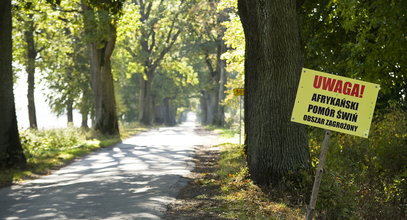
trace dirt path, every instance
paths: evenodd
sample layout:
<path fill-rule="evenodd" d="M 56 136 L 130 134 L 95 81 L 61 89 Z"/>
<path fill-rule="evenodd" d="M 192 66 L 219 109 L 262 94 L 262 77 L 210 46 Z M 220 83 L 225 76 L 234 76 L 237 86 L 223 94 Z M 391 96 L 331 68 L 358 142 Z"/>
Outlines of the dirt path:
<path fill-rule="evenodd" d="M 213 219 L 225 219 L 220 217 L 220 213 L 218 213 L 214 207 L 219 207 L 219 201 L 212 199 L 214 195 L 218 195 L 220 190 L 218 186 L 210 186 L 206 184 L 202 184 L 202 182 L 211 180 L 217 177 L 215 172 L 217 168 L 217 161 L 219 157 L 219 148 L 210 146 L 202 146 L 197 152 L 194 159 L 195 163 L 195 168 L 189 176 L 189 180 L 188 185 L 181 189 L 176 201 L 168 206 L 168 209 L 164 219 L 170 220 L 191 219 L 200 219 L 204 220 Z"/>

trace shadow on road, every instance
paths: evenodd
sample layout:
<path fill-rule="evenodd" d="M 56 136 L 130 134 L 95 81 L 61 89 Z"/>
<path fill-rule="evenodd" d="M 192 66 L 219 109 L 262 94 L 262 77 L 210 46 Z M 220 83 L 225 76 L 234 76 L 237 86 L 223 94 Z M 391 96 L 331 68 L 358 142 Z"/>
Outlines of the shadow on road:
<path fill-rule="evenodd" d="M 186 184 L 187 180 L 183 178 L 193 167 L 192 159 L 196 146 L 202 145 L 203 139 L 215 138 L 209 135 L 204 136 L 195 134 L 193 125 L 181 127 L 163 128 L 131 138 L 113 147 L 99 150 L 49 176 L 25 183 L 0 190 L 0 219 L 158 219 L 163 216 L 167 205 L 173 201 L 180 188 Z"/>

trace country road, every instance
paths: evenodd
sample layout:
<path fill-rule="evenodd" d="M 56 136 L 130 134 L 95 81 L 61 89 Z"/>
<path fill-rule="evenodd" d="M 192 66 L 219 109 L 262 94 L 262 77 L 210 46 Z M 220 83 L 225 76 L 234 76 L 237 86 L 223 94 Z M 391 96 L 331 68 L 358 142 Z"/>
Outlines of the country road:
<path fill-rule="evenodd" d="M 194 150 L 200 146 L 216 144 L 219 140 L 216 135 L 207 133 L 196 133 L 197 126 L 194 121 L 194 117 L 190 117 L 189 121 L 177 127 L 160 128 L 140 134 L 112 147 L 99 150 L 55 172 L 51 175 L 0 190 L 0 219 L 159 219 L 164 215 L 167 205 L 173 201 L 181 187 L 186 184 L 186 179 L 181 177 L 189 173 L 194 165 L 192 161 Z"/>

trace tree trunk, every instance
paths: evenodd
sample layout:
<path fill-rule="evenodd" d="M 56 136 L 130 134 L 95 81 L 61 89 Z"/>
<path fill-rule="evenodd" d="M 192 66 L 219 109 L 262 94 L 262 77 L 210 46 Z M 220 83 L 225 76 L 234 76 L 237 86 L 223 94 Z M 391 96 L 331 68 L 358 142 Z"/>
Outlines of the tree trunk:
<path fill-rule="evenodd" d="M 140 79 L 140 97 L 139 102 L 140 106 L 139 119 L 142 124 L 147 125 L 151 125 L 153 113 L 152 108 L 153 110 L 153 103 L 151 87 L 151 81 L 150 76 L 146 81 L 142 76 Z"/>
<path fill-rule="evenodd" d="M 72 126 L 73 124 L 73 100 L 68 100 L 67 103 L 67 124 L 68 126 Z"/>
<path fill-rule="evenodd" d="M 85 128 L 85 129 L 89 128 L 88 125 L 88 112 L 81 112 L 82 119 L 81 122 L 81 128 Z"/>
<path fill-rule="evenodd" d="M 207 122 L 207 114 L 208 116 L 207 107 L 207 93 L 204 91 L 202 91 L 202 97 L 200 99 L 200 106 L 201 110 L 200 119 L 202 124 L 206 124 Z"/>
<path fill-rule="evenodd" d="M 11 19 L 11 0 L 2 0 L 0 3 L 0 67 L 0 126 L 0 168 L 6 168 L 22 166 L 26 165 L 26 159 L 24 155 L 19 136 L 17 125 L 13 88 L 12 59 L 12 26 Z"/>
<path fill-rule="evenodd" d="M 245 80 L 245 94 L 244 98 L 245 116 L 245 127 L 248 165 L 251 178 L 257 183 L 263 185 L 280 183 L 283 177 L 290 176 L 298 176 L 301 169 L 308 169 L 310 165 L 306 126 L 290 122 L 290 117 L 295 98 L 303 61 L 297 17 L 296 0 L 283 1 L 271 0 L 267 1 L 261 0 L 239 0 L 238 5 L 246 39 Z"/>
<path fill-rule="evenodd" d="M 216 65 L 217 66 L 213 67 L 208 54 L 206 56 L 206 61 L 208 68 L 211 73 L 210 86 L 205 93 L 206 93 L 206 109 L 207 107 L 206 114 L 207 112 L 205 124 L 221 126 L 225 125 L 224 124 L 224 106 L 221 105 L 221 102 L 224 100 L 225 94 L 224 95 L 226 81 L 225 68 L 225 61 L 221 59 L 221 56 L 225 51 L 224 43 L 222 39 L 223 33 L 218 36 L 219 37 L 218 42 L 218 46 L 216 52 Z"/>
<path fill-rule="evenodd" d="M 96 118 L 95 113 L 95 111 L 93 107 L 90 112 L 91 126 L 91 127 L 95 127 L 95 123 L 96 119 L 94 118 Z"/>
<path fill-rule="evenodd" d="M 407 82 L 405 82 L 404 93 L 404 98 L 405 110 L 407 113 Z"/>
<path fill-rule="evenodd" d="M 217 119 L 218 101 L 218 92 L 217 87 L 215 87 L 213 88 L 207 92 L 206 97 L 206 101 L 207 107 L 206 105 L 207 111 L 206 109 L 207 115 L 206 120 L 207 120 L 205 124 L 210 125 L 215 125 L 216 117 Z"/>
<path fill-rule="evenodd" d="M 165 109 L 163 104 L 161 104 L 159 105 L 154 107 L 154 112 L 155 114 L 154 119 L 154 123 L 157 124 L 163 124 L 165 120 L 164 117 L 165 119 Z"/>
<path fill-rule="evenodd" d="M 37 129 L 36 111 L 35 104 L 34 89 L 35 91 L 35 61 L 37 53 L 35 46 L 34 35 L 34 27 L 33 16 L 31 13 L 28 17 L 28 21 L 26 21 L 26 29 L 24 33 L 25 39 L 27 46 L 26 51 L 27 49 L 26 66 L 26 71 L 28 75 L 27 79 L 28 87 L 27 95 L 28 103 L 29 124 L 31 129 Z"/>
<path fill-rule="evenodd" d="M 171 104 L 171 98 L 164 98 L 163 102 L 164 110 L 164 121 L 165 125 L 170 126 L 174 126 L 176 123 L 176 118 L 175 120 L 176 114 L 176 110 L 174 110 L 174 108 Z"/>
<path fill-rule="evenodd" d="M 111 54 L 114 48 L 115 40 L 115 36 L 107 42 L 106 42 L 103 48 L 98 47 L 97 43 L 91 43 L 90 49 L 91 59 L 92 85 L 94 96 L 95 118 L 95 123 L 94 128 L 104 134 L 115 135 L 119 134 L 118 122 L 116 112 L 116 103 L 115 99 L 114 90 L 113 79 L 111 69 L 111 62 L 110 60 Z"/>
<path fill-rule="evenodd" d="M 81 128 L 89 128 L 88 123 L 89 109 L 89 105 L 85 103 L 88 103 L 88 97 L 85 95 L 88 93 L 84 92 L 88 90 L 86 88 L 82 88 L 82 96 L 80 106 L 80 111 L 82 119 L 81 122 Z"/>
<path fill-rule="evenodd" d="M 226 61 L 221 59 L 221 55 L 225 52 L 226 52 L 224 42 L 223 40 L 220 40 L 221 43 L 218 46 L 218 64 L 219 78 L 218 99 L 217 111 L 216 118 L 214 123 L 219 126 L 223 127 L 225 123 L 225 112 L 224 105 L 222 105 L 223 100 L 224 102 L 225 96 L 226 75 L 225 65 L 226 67 Z"/>
<path fill-rule="evenodd" d="M 116 41 L 116 29 L 108 17 L 104 23 L 98 24 L 99 25 L 109 29 L 108 32 L 109 36 L 106 36 L 106 39 L 92 39 L 88 44 L 88 49 L 90 54 L 91 74 L 91 79 L 94 98 L 94 106 L 95 114 L 94 129 L 104 134 L 113 135 L 119 134 L 118 120 L 116 113 L 116 105 L 112 72 L 111 67 L 111 61 L 110 59 L 114 49 Z M 89 35 L 91 31 L 96 31 L 93 26 L 89 26 L 94 22 L 102 22 L 89 14 L 84 16 L 85 22 L 85 29 Z M 83 8 L 85 12 L 93 10 L 85 4 L 82 4 Z"/>

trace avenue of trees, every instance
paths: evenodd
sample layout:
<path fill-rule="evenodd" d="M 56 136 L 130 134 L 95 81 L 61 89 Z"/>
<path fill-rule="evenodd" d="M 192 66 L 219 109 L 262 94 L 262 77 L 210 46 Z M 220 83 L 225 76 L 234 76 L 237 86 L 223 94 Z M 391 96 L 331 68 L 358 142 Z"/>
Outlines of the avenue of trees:
<path fill-rule="evenodd" d="M 12 43 L 8 38 L 2 46 L 12 47 L 12 51 L 1 50 L 12 54 L 12 64 L 15 71 L 24 71 L 27 75 L 27 92 L 29 123 L 31 129 L 37 129 L 41 122 L 37 121 L 35 102 L 35 84 L 41 81 L 50 90 L 45 95 L 52 110 L 58 115 L 66 115 L 68 125 L 73 124 L 73 111 L 78 110 L 82 116 L 82 128 L 90 127 L 104 135 L 119 135 L 118 121 L 129 122 L 137 121 L 145 125 L 158 124 L 175 125 L 182 112 L 188 109 L 200 109 L 202 124 L 224 126 L 225 122 L 225 107 L 222 103 L 225 98 L 227 73 L 225 67 L 225 61 L 220 57 L 227 50 L 223 39 L 226 28 L 222 26 L 222 22 L 227 20 L 226 8 L 218 10 L 219 1 L 174 0 L 168 1 L 144 0 L 122 0 L 116 1 L 80 0 L 74 1 L 28 0 L 26 1 L 12 1 L 11 6 L 2 9 L 11 14 L 11 20 L 3 19 L 8 22 L 2 32 L 12 35 Z M 21 148 L 10 143 L 10 146 L 4 145 L 4 157 L 14 158 L 7 151 Z M 1 93 L 8 98 L 12 99 L 10 91 Z M 13 76 L 11 69 L 1 73 L 7 73 L 9 78 Z M 2 140 L 9 138 L 9 133 L 4 132 Z M 10 160 L 10 166 L 22 162 Z M 10 108 L 15 105 L 10 101 L 6 101 Z M 18 140 L 18 133 L 14 133 L 13 139 Z M 10 126 L 16 126 L 14 121 Z M 2 68 L 8 67 L 5 63 Z"/>
<path fill-rule="evenodd" d="M 24 71 L 28 77 L 27 97 L 28 105 L 30 129 L 37 129 L 42 122 L 36 120 L 35 95 L 36 82 L 42 81 L 50 90 L 46 97 L 51 108 L 57 115 L 66 115 L 68 125 L 73 122 L 73 111 L 78 110 L 82 116 L 82 128 L 90 127 L 104 135 L 119 135 L 119 122 L 137 122 L 147 125 L 156 124 L 175 125 L 185 110 L 197 110 L 203 125 L 229 126 L 237 109 L 237 99 L 230 93 L 233 88 L 245 87 L 244 105 L 245 145 L 249 177 L 258 185 L 279 187 L 284 193 L 308 191 L 321 139 L 320 131 L 289 121 L 302 67 L 381 84 L 370 140 L 337 134 L 333 139 L 334 147 L 327 170 L 332 178 L 325 181 L 334 198 L 348 198 L 351 202 L 336 203 L 323 197 L 326 218 L 371 217 L 368 210 L 378 207 L 387 208 L 379 216 L 397 218 L 406 214 L 407 180 L 406 150 L 407 138 L 407 56 L 407 0 L 379 0 L 373 1 L 351 0 L 205 0 L 12 0 L 2 0 L 0 4 L 0 127 L 0 169 L 25 165 L 25 159 L 19 137 L 15 112 L 13 89 L 13 76 L 16 71 Z M 372 178 L 381 179 L 374 184 L 366 181 Z M 293 184 L 292 189 L 279 186 Z M 360 204 L 372 204 L 365 207 Z"/>

